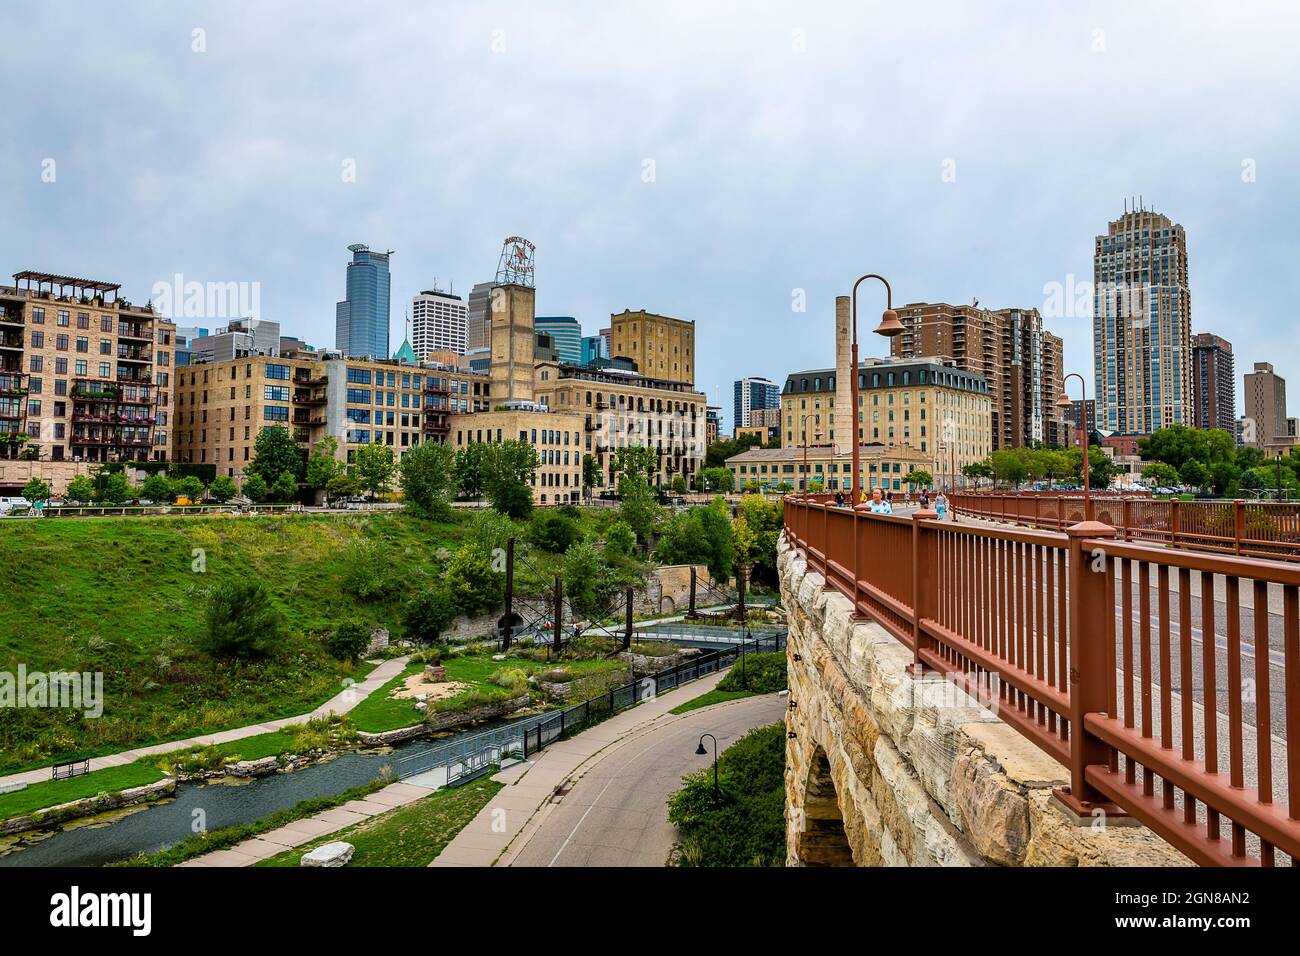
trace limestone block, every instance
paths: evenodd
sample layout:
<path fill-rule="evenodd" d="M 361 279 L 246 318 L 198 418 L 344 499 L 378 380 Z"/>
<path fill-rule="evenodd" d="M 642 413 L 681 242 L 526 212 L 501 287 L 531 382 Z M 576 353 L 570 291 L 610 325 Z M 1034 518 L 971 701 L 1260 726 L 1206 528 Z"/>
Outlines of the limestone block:
<path fill-rule="evenodd" d="M 325 844 L 310 851 L 302 856 L 300 860 L 300 867 L 342 867 L 347 865 L 354 856 L 354 848 L 352 844 L 341 841 L 336 841 Z"/>

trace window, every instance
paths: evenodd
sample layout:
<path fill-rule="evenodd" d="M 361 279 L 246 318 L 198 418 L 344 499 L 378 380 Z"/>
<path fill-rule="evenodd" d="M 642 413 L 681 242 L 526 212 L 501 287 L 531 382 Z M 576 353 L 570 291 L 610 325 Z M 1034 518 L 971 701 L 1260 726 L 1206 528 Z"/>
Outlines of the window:
<path fill-rule="evenodd" d="M 267 364 L 265 367 L 265 377 L 269 379 L 278 380 L 289 380 L 289 366 L 276 364 Z"/>
<path fill-rule="evenodd" d="M 290 391 L 288 386 L 280 386 L 266 385 L 264 388 L 264 399 L 268 401 L 287 402 L 290 400 Z M 234 397 L 234 387 L 231 388 L 232 398 Z"/>
<path fill-rule="evenodd" d="M 264 418 L 269 421 L 288 422 L 288 408 L 284 406 L 265 406 L 264 411 Z"/>

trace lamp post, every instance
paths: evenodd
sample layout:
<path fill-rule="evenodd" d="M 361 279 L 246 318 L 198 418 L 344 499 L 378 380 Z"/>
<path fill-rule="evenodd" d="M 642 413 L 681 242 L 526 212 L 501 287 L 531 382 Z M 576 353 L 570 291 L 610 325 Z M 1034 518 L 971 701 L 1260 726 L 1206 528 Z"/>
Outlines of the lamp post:
<path fill-rule="evenodd" d="M 715 803 L 720 795 L 720 791 L 718 779 L 717 742 L 716 737 L 709 733 L 701 734 L 698 746 L 696 751 L 696 755 L 707 755 L 708 752 L 704 745 L 704 739 L 707 737 L 711 739 L 713 744 L 713 753 L 714 789 Z"/>
<path fill-rule="evenodd" d="M 807 413 L 801 416 L 801 427 L 803 450 L 803 463 L 802 467 L 803 491 L 803 496 L 806 501 L 808 494 L 808 474 L 807 455 L 808 447 L 806 425 Z"/>
<path fill-rule="evenodd" d="M 1072 404 L 1064 385 L 1071 377 L 1079 380 L 1082 392 L 1081 409 L 1081 419 L 1083 435 L 1083 479 L 1085 520 L 1092 520 L 1092 511 L 1090 489 L 1089 447 L 1090 443 L 1090 430 L 1088 426 L 1086 380 L 1078 373 L 1068 373 L 1063 380 L 1063 390 L 1056 404 L 1058 408 L 1065 410 L 1070 408 Z"/>
<path fill-rule="evenodd" d="M 856 508 L 860 490 L 860 445 L 858 433 L 859 371 L 857 333 L 857 296 L 859 284 L 869 279 L 876 279 L 884 285 L 887 298 L 886 309 L 883 313 L 881 322 L 874 331 L 888 339 L 902 332 L 903 327 L 896 312 L 892 308 L 892 290 L 887 280 L 877 274 L 867 274 L 858 278 L 852 287 L 851 333 L 851 400 L 852 408 L 850 413 L 852 446 L 852 489 L 851 506 Z"/>

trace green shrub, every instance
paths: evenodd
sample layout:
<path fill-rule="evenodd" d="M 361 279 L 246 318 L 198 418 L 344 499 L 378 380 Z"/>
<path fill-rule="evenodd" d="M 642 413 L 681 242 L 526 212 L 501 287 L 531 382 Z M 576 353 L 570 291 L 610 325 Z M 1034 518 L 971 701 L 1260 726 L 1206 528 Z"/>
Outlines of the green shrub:
<path fill-rule="evenodd" d="M 783 866 L 786 857 L 784 760 L 785 754 L 785 726 L 783 722 L 751 731 L 722 753 L 718 763 L 720 797 L 714 793 L 712 766 L 684 778 L 684 787 L 669 799 L 668 819 L 680 832 L 680 852 L 677 865 L 711 867 Z"/>
<path fill-rule="evenodd" d="M 631 554 L 635 544 L 635 535 L 630 526 L 625 522 L 620 520 L 611 525 L 606 533 L 606 551 L 626 556 Z"/>
<path fill-rule="evenodd" d="M 490 682 L 499 686 L 516 690 L 521 690 L 527 688 L 528 674 L 521 668 L 503 668 L 492 673 L 489 677 Z"/>
<path fill-rule="evenodd" d="M 739 659 L 717 685 L 718 690 L 728 691 L 747 690 L 756 694 L 771 693 L 788 688 L 787 665 L 786 655 L 784 651 L 753 653 L 745 653 L 743 671 Z"/>
<path fill-rule="evenodd" d="M 579 536 L 578 524 L 574 519 L 558 511 L 540 511 L 530 520 L 529 531 L 530 540 L 541 549 L 556 554 L 563 553 Z"/>
<path fill-rule="evenodd" d="M 502 687 L 493 689 L 480 689 L 460 697 L 446 698 L 437 701 L 434 706 L 436 712 L 454 712 L 472 709 L 477 707 L 500 704 L 519 695 L 515 690 Z"/>
<path fill-rule="evenodd" d="M 504 604 L 504 573 L 495 570 L 492 555 L 479 546 L 467 545 L 457 551 L 446 572 L 445 581 L 449 593 L 456 607 L 465 614 L 472 616 L 496 610 Z"/>
<path fill-rule="evenodd" d="M 430 644 L 440 640 L 441 632 L 454 620 L 457 610 L 451 594 L 444 585 L 424 590 L 408 601 L 403 612 L 403 624 L 407 638 L 423 644 Z"/>
<path fill-rule="evenodd" d="M 370 632 L 368 627 L 358 621 L 353 620 L 341 623 L 328 639 L 327 646 L 330 654 L 337 660 L 355 661 L 363 654 L 370 642 Z"/>
<path fill-rule="evenodd" d="M 394 569 L 390 556 L 375 542 L 365 541 L 353 545 L 348 552 L 341 584 L 344 590 L 365 602 L 382 602 L 395 596 L 401 590 L 402 582 Z"/>
<path fill-rule="evenodd" d="M 210 594 L 205 615 L 205 629 L 199 640 L 200 649 L 213 656 L 255 657 L 267 654 L 281 635 L 282 618 L 265 586 L 258 580 L 237 580 L 217 586 Z"/>
<path fill-rule="evenodd" d="M 542 680 L 551 683 L 568 683 L 574 680 L 575 675 L 570 671 L 564 668 L 553 668 L 542 673 L 538 676 Z"/>

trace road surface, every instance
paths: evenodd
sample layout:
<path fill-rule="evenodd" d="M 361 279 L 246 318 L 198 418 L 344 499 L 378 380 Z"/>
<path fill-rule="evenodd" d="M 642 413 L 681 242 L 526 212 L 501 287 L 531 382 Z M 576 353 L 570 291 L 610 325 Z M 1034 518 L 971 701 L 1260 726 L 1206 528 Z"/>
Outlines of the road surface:
<path fill-rule="evenodd" d="M 695 755 L 701 734 L 712 733 L 717 737 L 719 754 L 750 730 L 782 720 L 786 698 L 773 694 L 716 705 L 658 722 L 642 733 L 632 735 L 602 754 L 560 800 L 546 805 L 541 823 L 521 845 L 512 846 L 501 862 L 514 866 L 665 866 L 676 841 L 676 831 L 667 821 L 667 799 L 680 788 L 683 775 L 712 765 L 712 746 L 707 756 Z"/>

